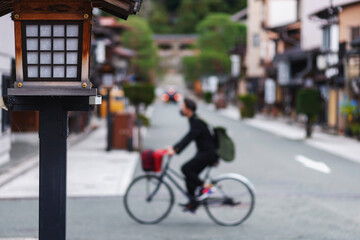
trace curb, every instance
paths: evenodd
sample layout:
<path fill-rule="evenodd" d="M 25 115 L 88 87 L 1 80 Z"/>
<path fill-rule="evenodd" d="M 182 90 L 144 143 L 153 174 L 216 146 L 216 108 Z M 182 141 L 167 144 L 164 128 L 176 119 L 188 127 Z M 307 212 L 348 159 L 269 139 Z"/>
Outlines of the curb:
<path fill-rule="evenodd" d="M 37 240 L 39 239 L 31 238 L 0 238 L 0 240 Z"/>
<path fill-rule="evenodd" d="M 39 165 L 39 153 L 34 155 L 27 158 L 26 157 L 17 164 L 15 164 L 12 166 L 8 168 L 1 174 L 0 175 L 0 187 L 2 187 L 13 180 L 22 175 L 26 173 Z M 68 139 L 68 148 L 70 148 L 84 140 L 87 136 L 97 129 L 97 128 L 90 127 L 86 129 L 84 133 L 76 135 L 69 136 Z M 27 240 L 29 239 L 24 239 Z"/>

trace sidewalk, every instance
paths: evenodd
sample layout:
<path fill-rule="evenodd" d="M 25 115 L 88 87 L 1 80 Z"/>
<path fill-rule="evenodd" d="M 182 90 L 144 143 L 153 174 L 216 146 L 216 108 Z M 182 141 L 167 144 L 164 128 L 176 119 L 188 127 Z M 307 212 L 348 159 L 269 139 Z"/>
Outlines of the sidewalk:
<path fill-rule="evenodd" d="M 69 197 L 115 196 L 120 196 L 124 194 L 135 170 L 136 164 L 139 157 L 138 152 L 130 153 L 126 151 L 114 150 L 106 153 L 106 126 L 105 121 L 100 121 L 98 129 L 81 137 L 85 139 L 69 140 L 68 152 L 67 163 L 68 161 L 67 172 L 67 192 Z M 39 186 L 38 153 L 32 157 L 9 169 L 0 176 L 0 199 L 27 198 L 37 198 Z"/>
<path fill-rule="evenodd" d="M 306 144 L 319 149 L 346 159 L 360 163 L 360 142 L 354 139 L 348 138 L 341 136 L 323 133 L 315 127 L 311 139 L 306 139 L 305 128 L 297 124 L 290 124 L 283 120 L 257 115 L 255 118 L 242 120 L 244 123 L 252 127 L 254 127 L 291 140 L 302 141 Z M 233 106 L 228 107 L 228 108 L 218 111 L 221 114 L 232 119 L 241 121 L 239 110 Z M 216 111 L 210 104 L 207 109 L 214 111 Z"/>

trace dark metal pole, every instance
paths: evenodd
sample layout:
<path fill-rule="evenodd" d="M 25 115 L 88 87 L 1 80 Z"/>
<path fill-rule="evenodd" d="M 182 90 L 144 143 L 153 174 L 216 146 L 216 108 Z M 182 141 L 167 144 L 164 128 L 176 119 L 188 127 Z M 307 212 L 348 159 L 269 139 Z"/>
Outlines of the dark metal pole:
<path fill-rule="evenodd" d="M 39 240 L 66 240 L 66 157 L 67 147 L 68 125 L 68 119 L 67 112 L 64 108 L 61 98 L 48 98 L 42 109 L 40 110 L 39 125 L 40 149 L 40 177 L 39 206 Z"/>
<path fill-rule="evenodd" d="M 112 147 L 112 118 L 110 108 L 111 97 L 110 94 L 111 90 L 109 87 L 107 90 L 107 146 L 106 150 L 109 151 L 111 151 Z"/>

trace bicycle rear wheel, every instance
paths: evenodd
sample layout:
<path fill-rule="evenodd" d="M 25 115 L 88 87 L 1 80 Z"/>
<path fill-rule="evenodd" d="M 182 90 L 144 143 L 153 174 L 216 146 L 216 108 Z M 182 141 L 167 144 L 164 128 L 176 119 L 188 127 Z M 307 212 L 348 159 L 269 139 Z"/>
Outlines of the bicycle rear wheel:
<path fill-rule="evenodd" d="M 172 190 L 169 185 L 165 182 L 161 181 L 157 176 L 153 175 L 145 175 L 134 179 L 128 188 L 126 193 L 124 197 L 124 203 L 126 211 L 136 222 L 144 224 L 154 224 L 159 222 L 165 218 L 169 214 L 174 203 L 174 195 Z"/>
<path fill-rule="evenodd" d="M 238 225 L 242 223 L 249 217 L 253 210 L 255 203 L 255 197 L 253 192 L 251 188 L 244 182 L 236 178 L 228 177 L 217 180 L 213 183 L 215 187 L 215 192 L 210 195 L 211 196 L 204 201 L 204 206 L 207 213 L 212 220 L 216 223 L 220 225 L 227 226 L 233 226 Z"/>

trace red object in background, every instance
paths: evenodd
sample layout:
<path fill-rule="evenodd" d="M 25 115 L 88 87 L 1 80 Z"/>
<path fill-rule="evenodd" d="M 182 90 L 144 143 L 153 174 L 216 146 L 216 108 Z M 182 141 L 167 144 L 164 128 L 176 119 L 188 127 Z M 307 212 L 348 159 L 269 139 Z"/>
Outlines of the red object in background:
<path fill-rule="evenodd" d="M 169 88 L 168 91 L 169 96 L 170 95 L 174 95 L 175 91 L 175 89 L 173 88 Z"/>
<path fill-rule="evenodd" d="M 142 165 L 143 170 L 146 172 L 161 172 L 162 168 L 162 160 L 164 155 L 166 154 L 166 150 L 161 149 L 159 150 L 154 150 L 156 151 L 150 150 L 146 150 L 141 153 Z"/>
<path fill-rule="evenodd" d="M 174 97 L 174 100 L 177 102 L 181 101 L 181 95 L 178 93 L 176 93 Z"/>
<path fill-rule="evenodd" d="M 162 97 L 162 101 L 166 102 L 169 101 L 169 95 L 167 94 L 163 94 Z"/>

